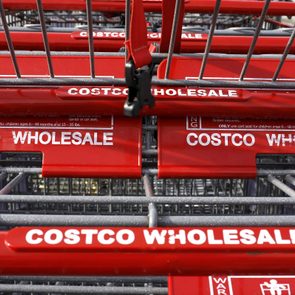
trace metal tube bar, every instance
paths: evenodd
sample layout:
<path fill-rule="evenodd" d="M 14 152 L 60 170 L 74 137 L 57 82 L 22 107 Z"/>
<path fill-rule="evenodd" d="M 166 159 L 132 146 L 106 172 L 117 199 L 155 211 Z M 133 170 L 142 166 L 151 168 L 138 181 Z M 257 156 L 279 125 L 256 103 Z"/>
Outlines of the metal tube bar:
<path fill-rule="evenodd" d="M 153 131 L 157 130 L 157 126 L 151 125 L 144 125 L 142 126 L 143 130 L 146 130 Z M 151 150 L 150 149 L 151 153 L 155 151 L 158 151 L 156 150 Z"/>
<path fill-rule="evenodd" d="M 149 220 L 148 224 L 149 222 L 149 227 L 152 228 L 157 227 L 158 225 L 158 217 L 157 208 L 155 204 L 151 202 L 150 204 L 149 202 L 148 208 L 149 214 L 148 216 Z"/>
<path fill-rule="evenodd" d="M 143 178 L 144 189 L 145 191 L 146 196 L 150 198 L 150 197 L 154 197 L 154 195 L 152 185 L 148 175 L 144 175 Z"/>
<path fill-rule="evenodd" d="M 38 174 L 42 173 L 42 168 L 34 168 L 14 167 L 0 167 L 0 172 L 13 173 L 18 173 L 22 172 L 31 174 L 38 173 Z M 293 169 L 279 170 L 272 170 L 258 169 L 257 171 L 257 175 L 260 176 L 268 176 L 269 174 L 276 175 L 286 175 L 290 174 L 291 175 L 295 175 L 295 170 Z M 143 172 L 143 176 L 144 174 L 153 175 L 157 175 L 158 173 L 158 169 L 154 168 L 143 168 L 142 170 Z"/>
<path fill-rule="evenodd" d="M 162 86 L 187 87 L 193 86 L 200 87 L 223 87 L 227 88 L 228 87 L 243 88 L 248 89 L 246 88 L 259 89 L 275 89 L 280 90 L 286 89 L 294 91 L 295 87 L 295 82 L 288 82 L 282 81 L 278 82 L 266 81 L 238 81 L 216 80 L 167 80 L 154 78 L 152 81 L 152 85 Z M 0 83 L 1 86 L 1 80 Z"/>
<path fill-rule="evenodd" d="M 49 72 L 51 78 L 54 78 L 54 72 L 51 55 L 49 43 L 48 38 L 46 25 L 42 0 L 36 0 L 37 2 L 38 15 L 39 15 L 40 22 L 42 33 L 42 35 L 44 46 L 47 59 L 48 68 Z"/>
<path fill-rule="evenodd" d="M 130 16 L 131 0 L 126 0 L 125 7 L 125 45 L 128 40 L 129 40 L 130 36 Z M 125 62 L 127 62 L 128 54 L 128 53 L 126 45 L 125 46 Z"/>
<path fill-rule="evenodd" d="M 1 281 L 5 280 L 12 281 L 10 280 L 21 281 L 31 281 L 40 282 L 47 281 L 54 282 L 58 281 L 62 282 L 64 281 L 69 282 L 87 282 L 91 283 L 106 282 L 116 283 L 120 282 L 127 283 L 148 283 L 152 282 L 157 283 L 166 283 L 168 278 L 161 276 L 139 276 L 135 277 L 125 276 L 72 276 L 0 276 Z"/>
<path fill-rule="evenodd" d="M 263 89 L 286 90 L 294 91 L 295 87 L 295 82 L 287 82 L 279 81 L 281 82 L 263 81 L 237 81 L 215 80 L 168 80 L 153 78 L 152 84 L 156 86 L 160 86 L 187 87 L 193 86 L 200 87 L 207 87 L 242 88 L 249 89 L 249 88 L 261 90 Z M 16 79 L 8 78 L 0 79 L 0 86 L 18 87 L 29 86 L 35 87 L 44 86 L 70 86 L 74 85 L 79 86 L 106 86 L 110 85 L 117 86 L 126 86 L 126 82 L 125 79 L 111 78 L 97 78 L 93 79 L 77 78 L 54 78 L 50 79 L 42 78 L 26 79 L 28 78 Z"/>
<path fill-rule="evenodd" d="M 127 226 L 148 226 L 148 218 L 145 216 L 126 216 L 104 215 L 100 216 L 92 215 L 51 215 L 29 214 L 0 214 L 0 225 L 5 226 L 118 226 L 122 225 Z"/>
<path fill-rule="evenodd" d="M 156 203 L 150 202 L 148 206 L 149 216 L 148 214 L 149 222 L 149 226 L 150 228 L 155 227 L 157 227 L 158 221 L 157 222 L 158 218 L 157 208 L 155 204 Z M 148 175 L 144 175 L 143 178 L 144 189 L 145 191 L 146 197 L 150 198 L 149 199 L 154 196 L 152 185 L 150 179 Z"/>
<path fill-rule="evenodd" d="M 181 6 L 183 0 L 176 0 L 172 28 L 171 36 L 169 46 L 167 61 L 165 72 L 165 79 L 169 79 L 170 70 L 171 68 L 171 64 L 175 46 L 176 38 L 178 27 L 179 20 L 180 16 Z"/>
<path fill-rule="evenodd" d="M 196 226 L 248 226 L 246 227 L 255 226 L 295 226 L 295 220 L 294 216 L 282 216 L 278 215 L 268 216 L 255 216 L 251 215 L 247 216 L 224 216 L 219 215 L 215 216 L 165 216 L 163 217 L 159 216 L 159 226 L 185 226 L 189 227 Z"/>
<path fill-rule="evenodd" d="M 74 195 L 70 196 L 58 195 L 1 195 L 0 203 L 43 203 L 66 204 L 148 204 L 151 202 L 155 204 L 207 204 L 205 205 L 215 204 L 256 205 L 294 205 L 295 203 L 294 198 L 284 197 L 269 197 L 265 196 L 261 197 L 253 197 L 249 196 L 243 197 L 222 197 L 200 196 L 174 196 L 170 197 L 164 196 L 156 197 L 128 196 L 80 196 Z"/>
<path fill-rule="evenodd" d="M 7 175 L 7 173 L 5 172 L 1 172 L 0 175 L 0 181 L 2 181 Z"/>
<path fill-rule="evenodd" d="M 55 78 L 50 79 L 42 78 L 37 78 L 31 79 L 33 78 L 13 79 L 6 78 L 0 79 L 0 86 L 8 86 L 10 87 L 22 85 L 23 86 L 58 86 L 75 85 L 79 86 L 86 85 L 91 85 L 96 86 L 101 85 L 108 85 L 125 86 L 126 84 L 125 79 L 103 78 L 88 79 L 86 78 Z"/>
<path fill-rule="evenodd" d="M 88 56 L 90 52 L 84 52 L 62 51 L 51 51 L 51 56 Z M 210 56 L 222 59 L 235 58 L 233 57 L 242 58 L 246 58 L 246 54 L 231 54 L 215 53 L 211 53 Z M 28 56 L 43 56 L 45 55 L 43 51 L 37 51 L 15 50 L 16 53 Z M 95 56 L 110 57 L 119 56 L 124 58 L 124 53 L 120 52 L 95 52 Z M 252 56 L 262 59 L 271 59 L 275 58 L 279 59 L 281 56 L 281 54 L 264 54 L 258 55 L 257 53 Z M 169 55 L 166 53 L 152 53 L 153 62 L 160 62 L 164 59 Z M 184 53 L 180 55 L 176 54 L 174 55 L 185 57 L 198 58 L 202 58 L 204 55 L 204 53 Z M 9 54 L 9 51 L 0 51 L 0 56 Z M 295 59 L 295 55 L 291 55 L 289 59 Z M 291 32 L 290 34 L 287 36 L 291 36 Z"/>
<path fill-rule="evenodd" d="M 288 169 L 282 170 L 284 169 L 279 170 L 275 169 L 274 170 L 258 169 L 257 172 L 257 176 L 267 176 L 271 174 L 274 175 L 285 175 L 289 174 L 293 175 L 295 174 L 295 170 L 293 169 Z M 142 168 L 143 174 L 156 175 L 158 175 L 158 169 L 154 168 Z M 0 170 L 1 172 L 1 167 Z"/>
<path fill-rule="evenodd" d="M 287 175 L 285 178 L 288 183 L 294 186 L 295 186 L 295 178 L 290 175 Z"/>
<path fill-rule="evenodd" d="M 2 23 L 8 47 L 13 65 L 17 78 L 21 78 L 21 76 L 17 60 L 13 44 L 10 34 L 9 28 L 7 22 L 3 4 L 2 0 L 0 0 L 0 10 Z"/>
<path fill-rule="evenodd" d="M 22 172 L 21 172 L 0 190 L 0 195 L 2 195 L 10 193 L 13 188 L 17 185 L 24 179 L 24 175 L 26 175 Z"/>
<path fill-rule="evenodd" d="M 47 285 L 42 285 L 8 284 L 0 284 L 0 292 L 17 292 L 36 293 L 34 292 L 41 293 L 55 293 L 78 294 L 138 294 L 167 294 L 167 287 L 160 288 L 162 287 L 133 287 L 99 286 L 69 286 Z"/>
<path fill-rule="evenodd" d="M 242 70 L 240 74 L 240 81 L 242 81 L 243 80 L 247 70 L 252 56 L 261 30 L 268 10 L 269 5 L 271 1 L 272 0 L 265 0 L 264 6 L 262 12 L 257 26 L 256 27 L 256 28 L 252 42 L 248 52 L 247 57 L 244 63 Z"/>
<path fill-rule="evenodd" d="M 206 44 L 205 50 L 201 66 L 199 74 L 199 78 L 200 80 L 203 79 L 204 74 L 207 62 L 207 61 L 211 47 L 212 42 L 216 25 L 217 21 L 218 14 L 220 9 L 221 1 L 222 0 L 217 0 L 216 3 L 213 15 L 209 33 L 208 38 Z"/>
<path fill-rule="evenodd" d="M 142 170 L 142 174 L 145 175 L 145 174 L 150 175 L 158 175 L 158 169 L 154 168 L 143 168 Z"/>
<path fill-rule="evenodd" d="M 279 180 L 271 175 L 270 174 L 267 178 L 270 183 L 271 183 L 278 188 L 283 192 L 292 198 L 294 198 L 295 200 L 295 191 Z"/>
<path fill-rule="evenodd" d="M 289 174 L 293 175 L 295 174 L 295 170 L 294 169 L 278 170 L 268 170 L 261 169 L 257 170 L 258 177 L 259 176 L 276 175 L 285 175 Z"/>
<path fill-rule="evenodd" d="M 2 172 L 9 173 L 24 173 L 28 174 L 42 173 L 42 168 L 32 168 L 16 167 L 0 167 L 0 171 Z"/>
<path fill-rule="evenodd" d="M 133 227 L 141 226 L 148 227 L 148 219 L 144 216 L 109 216 L 105 215 L 99 216 L 91 216 L 58 215 L 8 214 L 0 214 L 0 224 L 3 226 L 129 226 Z M 210 216 L 198 215 L 200 216 L 158 216 L 158 226 L 186 226 L 190 227 L 195 226 L 271 226 L 295 226 L 295 220 L 294 215 L 253 215 L 243 216 L 239 215 L 233 216 L 226 216 L 222 215 Z"/>
<path fill-rule="evenodd" d="M 286 59 L 288 55 L 292 45 L 295 39 L 295 25 L 294 28 L 289 40 L 285 48 L 284 52 L 282 56 L 279 64 L 274 74 L 272 81 L 276 81 L 278 77 Z"/>
<path fill-rule="evenodd" d="M 89 51 L 90 65 L 90 73 L 92 78 L 95 78 L 95 67 L 94 48 L 93 27 L 92 5 L 92 0 L 86 0 L 86 12 L 87 16 L 88 32 Z"/>
<path fill-rule="evenodd" d="M 146 149 L 148 150 L 143 150 L 142 153 L 143 156 L 154 157 L 156 157 L 158 155 L 158 151 L 154 149 Z"/>

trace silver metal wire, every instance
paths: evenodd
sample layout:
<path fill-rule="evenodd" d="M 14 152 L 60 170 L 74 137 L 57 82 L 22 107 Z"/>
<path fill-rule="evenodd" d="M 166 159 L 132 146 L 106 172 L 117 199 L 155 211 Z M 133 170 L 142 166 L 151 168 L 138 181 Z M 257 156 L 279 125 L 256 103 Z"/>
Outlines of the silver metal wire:
<path fill-rule="evenodd" d="M 0 9 L 1 19 L 4 30 L 7 43 L 13 65 L 17 78 L 21 78 L 21 76 L 17 60 L 13 44 L 10 34 L 9 28 L 7 22 L 4 8 L 2 0 L 0 0 Z"/>
<path fill-rule="evenodd" d="M 42 0 L 36 0 L 37 4 L 38 13 L 40 21 L 41 28 L 44 46 L 46 54 L 47 61 L 49 73 L 51 78 L 54 78 L 54 70 L 51 55 L 49 43 L 48 38 L 46 25 Z"/>
<path fill-rule="evenodd" d="M 36 293 L 34 292 L 43 293 L 55 293 L 78 294 L 126 294 L 130 295 L 135 294 L 133 295 L 152 294 L 167 294 L 167 288 L 149 287 L 123 287 L 101 286 L 61 286 L 55 285 L 57 286 L 39 285 L 33 285 L 27 284 L 29 285 L 19 284 L 21 285 L 13 284 L 0 284 L 0 292 L 15 292 Z"/>
<path fill-rule="evenodd" d="M 162 86 L 183 87 L 187 87 L 192 86 L 213 88 L 216 87 L 225 87 L 232 88 L 230 87 L 250 89 L 248 88 L 262 89 L 285 90 L 291 90 L 295 89 L 295 82 L 275 81 L 265 81 L 256 81 L 212 80 L 172 80 L 158 79 L 154 77 L 152 80 L 152 85 Z M 71 85 L 82 86 L 102 86 L 106 85 L 123 86 L 127 85 L 125 79 L 115 78 L 94 78 L 90 79 L 84 78 L 49 78 L 51 79 L 43 78 L 24 78 L 20 79 L 6 78 L 0 78 L 0 86 L 67 86 Z"/>
<path fill-rule="evenodd" d="M 174 51 L 178 26 L 180 20 L 180 16 L 182 1 L 184 0 L 176 0 L 174 14 L 173 20 L 172 29 L 169 46 L 167 61 L 165 72 L 165 79 L 169 79 L 169 77 L 171 66 L 172 59 Z"/>
<path fill-rule="evenodd" d="M 295 191 L 291 188 L 289 187 L 285 184 L 271 175 L 268 176 L 268 181 L 272 183 L 273 185 L 277 187 L 282 191 L 295 200 Z"/>
<path fill-rule="evenodd" d="M 17 186 L 24 178 L 24 174 L 25 173 L 21 172 L 19 174 L 3 187 L 0 191 L 0 195 L 7 194 L 11 192 L 15 186 Z"/>
<path fill-rule="evenodd" d="M 204 74 L 207 63 L 207 60 L 209 55 L 212 42 L 217 21 L 219 10 L 220 10 L 221 0 L 217 0 L 215 6 L 209 33 L 205 49 L 204 55 L 202 61 L 201 68 L 200 66 L 199 78 L 200 80 L 203 79 Z"/>
<path fill-rule="evenodd" d="M 295 178 L 290 175 L 287 175 L 286 177 L 286 181 L 293 186 L 295 186 Z"/>
<path fill-rule="evenodd" d="M 92 78 L 95 78 L 95 66 L 94 47 L 93 26 L 92 6 L 92 0 L 86 0 L 86 12 L 87 16 L 88 32 L 89 51 L 90 65 L 90 73 Z"/>
<path fill-rule="evenodd" d="M 295 25 L 294 28 L 289 40 L 286 46 L 283 54 L 280 60 L 280 61 L 279 65 L 278 65 L 276 70 L 272 79 L 272 81 L 276 81 L 278 77 L 286 59 L 288 55 L 292 45 L 295 39 Z"/>
<path fill-rule="evenodd" d="M 149 216 L 148 214 L 149 220 L 149 226 L 150 228 L 155 227 L 157 227 L 158 221 L 157 222 L 158 217 L 157 208 L 154 202 L 150 202 L 148 206 Z M 152 185 L 150 179 L 148 175 L 144 175 L 143 178 L 143 183 L 145 191 L 147 197 L 150 198 L 154 196 Z"/>
<path fill-rule="evenodd" d="M 129 40 L 130 36 L 130 20 L 131 4 L 131 0 L 126 0 L 125 7 L 125 44 Z M 128 54 L 127 47 L 125 46 L 125 62 L 127 62 Z"/>
<path fill-rule="evenodd" d="M 143 216 L 134 216 L 130 215 L 124 216 L 113 215 L 91 216 L 68 215 L 64 216 L 60 215 L 42 215 L 36 214 L 32 215 L 26 214 L 0 214 L 1 226 L 81 226 L 126 226 L 135 227 L 139 226 L 144 227 L 148 226 L 147 218 Z M 186 215 L 180 216 L 159 216 L 158 220 L 159 226 L 173 227 L 178 226 L 241 226 L 295 226 L 295 219 L 293 215 L 245 216 L 228 216 L 224 215 L 220 216 L 190 216 Z"/>
<path fill-rule="evenodd" d="M 259 21 L 256 27 L 256 28 L 251 45 L 250 46 L 247 56 L 240 74 L 240 81 L 243 81 L 244 78 L 250 62 L 252 56 L 257 42 L 258 38 L 264 22 L 267 12 L 268 8 L 270 4 L 271 0 L 265 0 L 264 6 L 260 16 Z"/>

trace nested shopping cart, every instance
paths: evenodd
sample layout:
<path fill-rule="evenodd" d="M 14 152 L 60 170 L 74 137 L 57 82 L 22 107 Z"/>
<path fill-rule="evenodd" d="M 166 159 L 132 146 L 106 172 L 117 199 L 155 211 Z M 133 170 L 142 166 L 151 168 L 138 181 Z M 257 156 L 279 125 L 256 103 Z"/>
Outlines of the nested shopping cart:
<path fill-rule="evenodd" d="M 0 213 L 0 294 L 168 294 L 290 294 L 294 293 L 295 191 L 295 119 L 295 70 L 295 32 L 294 25 L 295 3 L 288 1 L 168 0 L 104 1 L 0 0 L 1 19 L 0 42 L 0 131 L 1 168 Z"/>

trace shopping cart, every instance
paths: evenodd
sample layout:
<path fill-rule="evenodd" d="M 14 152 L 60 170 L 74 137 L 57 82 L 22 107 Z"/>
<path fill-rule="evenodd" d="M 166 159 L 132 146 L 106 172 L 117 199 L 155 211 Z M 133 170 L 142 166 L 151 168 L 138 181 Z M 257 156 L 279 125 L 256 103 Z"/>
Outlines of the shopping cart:
<path fill-rule="evenodd" d="M 143 1 L 148 23 L 146 50 L 149 46 L 153 65 L 142 62 L 147 72 L 144 96 L 140 97 L 142 88 L 128 82 L 124 41 L 131 38 L 130 49 L 136 49 L 138 39 L 133 31 L 135 21 L 144 16 L 140 9 L 129 18 L 129 2 L 121 1 L 30 1 L 2 0 L 1 14 L 3 30 L 0 34 L 1 61 L 0 100 L 2 117 L 0 121 L 1 150 L 0 247 L 0 292 L 6 293 L 167 294 L 169 273 L 169 293 L 189 295 L 197 290 L 206 294 L 217 294 L 218 290 L 231 291 L 251 285 L 261 291 L 260 285 L 273 279 L 279 284 L 289 284 L 292 291 L 292 278 L 278 276 L 294 274 L 293 228 L 294 224 L 294 135 L 294 47 L 295 29 L 279 18 L 284 15 L 294 16 L 294 2 L 230 1 L 184 1 L 184 8 L 178 0 L 170 11 L 177 16 L 169 19 L 161 17 L 162 1 Z M 260 278 L 252 285 L 243 275 L 274 275 Z M 127 88 L 137 93 L 126 102 Z M 147 25 L 137 21 L 137 29 L 142 32 Z M 136 54 L 126 59 L 138 62 Z M 167 33 L 161 29 L 165 22 Z M 122 117 L 124 113 L 135 118 Z M 150 83 L 154 87 L 150 96 Z"/>

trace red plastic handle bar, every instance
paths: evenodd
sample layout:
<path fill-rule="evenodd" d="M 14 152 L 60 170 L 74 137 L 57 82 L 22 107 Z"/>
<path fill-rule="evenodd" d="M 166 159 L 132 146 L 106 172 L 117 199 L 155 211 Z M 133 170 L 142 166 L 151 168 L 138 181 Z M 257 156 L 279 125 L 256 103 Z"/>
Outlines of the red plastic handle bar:
<path fill-rule="evenodd" d="M 87 31 L 65 32 L 48 32 L 48 36 L 51 50 L 56 51 L 67 51 L 71 50 L 80 51 L 84 51 L 88 50 Z M 251 36 L 237 36 L 215 35 L 212 40 L 211 52 L 230 53 L 247 53 L 253 37 Z M 95 51 L 108 52 L 117 51 L 124 46 L 125 34 L 116 32 L 95 32 L 94 41 Z M 26 31 L 22 32 L 11 31 L 11 36 L 15 49 L 20 50 L 44 50 L 41 32 L 30 32 Z M 266 53 L 278 54 L 282 53 L 289 39 L 289 36 L 260 36 L 255 47 L 254 53 L 261 54 Z M 207 34 L 193 33 L 188 32 L 182 34 L 181 49 L 182 53 L 189 53 L 204 52 L 207 39 Z M 148 43 L 149 45 L 160 40 L 160 33 L 148 33 Z M 7 45 L 4 32 L 0 32 L 0 49 L 7 49 Z M 295 43 L 290 48 L 290 53 L 295 53 Z"/>
<path fill-rule="evenodd" d="M 169 274 L 186 275 L 208 275 L 212 273 L 227 274 L 233 273 L 254 274 L 260 273 L 275 274 L 292 274 L 295 261 L 294 245 L 295 241 L 295 228 L 160 228 L 156 229 L 136 228 L 81 228 L 77 227 L 65 228 L 51 228 L 33 227 L 31 228 L 16 228 L 7 232 L 0 232 L 0 272 L 5 275 L 148 275 L 165 275 Z"/>
<path fill-rule="evenodd" d="M 248 1 L 246 0 L 224 0 L 222 2 L 220 11 L 221 13 L 240 14 L 260 14 L 264 4 L 264 1 L 252 0 Z M 43 0 L 44 10 L 86 10 L 86 5 L 84 0 L 65 0 L 61 1 L 53 0 Z M 185 0 L 185 9 L 187 12 L 208 13 L 212 13 L 215 6 L 215 0 Z M 114 0 L 110 1 L 102 0 L 98 0 L 93 2 L 93 9 L 99 11 L 111 12 L 118 11 L 123 12 L 125 9 L 125 0 Z M 268 12 L 268 15 L 282 15 L 293 16 L 295 13 L 295 2 L 271 2 Z M 4 7 L 11 10 L 23 10 L 36 9 L 36 2 L 33 0 L 3 0 Z M 162 4 L 162 0 L 145 0 L 143 2 L 146 11 L 157 12 L 161 12 Z"/>

